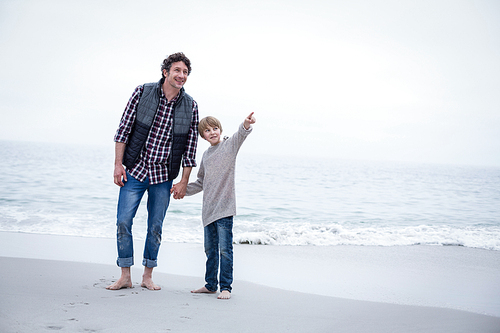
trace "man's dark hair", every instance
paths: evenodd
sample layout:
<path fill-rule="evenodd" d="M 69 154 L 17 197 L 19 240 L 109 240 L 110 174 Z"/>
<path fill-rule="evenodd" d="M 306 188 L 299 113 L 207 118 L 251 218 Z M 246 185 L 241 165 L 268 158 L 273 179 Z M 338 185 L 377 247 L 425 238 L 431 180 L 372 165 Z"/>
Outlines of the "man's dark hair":
<path fill-rule="evenodd" d="M 188 76 L 191 72 L 191 68 L 190 61 L 182 52 L 178 52 L 170 55 L 164 60 L 161 66 L 162 75 L 164 78 L 163 73 L 163 69 L 166 69 L 168 73 L 169 72 L 172 64 L 173 63 L 181 61 L 187 66 L 188 70 Z"/>

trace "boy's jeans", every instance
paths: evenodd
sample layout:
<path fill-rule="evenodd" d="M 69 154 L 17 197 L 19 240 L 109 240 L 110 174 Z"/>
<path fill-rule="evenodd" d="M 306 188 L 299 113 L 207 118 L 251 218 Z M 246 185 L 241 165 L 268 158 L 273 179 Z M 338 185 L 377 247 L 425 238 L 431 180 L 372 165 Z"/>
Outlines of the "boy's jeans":
<path fill-rule="evenodd" d="M 206 283 L 205 287 L 210 291 L 217 291 L 217 287 L 218 283 L 217 276 L 219 265 L 219 250 L 220 252 L 220 291 L 227 290 L 231 292 L 232 288 L 231 286 L 233 279 L 233 248 L 232 244 L 233 238 L 232 230 L 233 224 L 233 216 L 223 218 L 211 223 L 204 228 L 204 245 L 207 258 L 205 279 Z"/>
<path fill-rule="evenodd" d="M 149 185 L 149 177 L 143 182 L 138 181 L 127 172 L 127 181 L 124 186 L 120 188 L 117 212 L 117 240 L 118 254 L 117 265 L 120 267 L 131 267 L 134 263 L 134 258 L 132 230 L 133 219 L 135 215 L 145 191 L 148 191 L 148 199 L 147 203 L 148 215 L 148 228 L 143 257 L 143 266 L 150 267 L 157 267 L 157 257 L 161 240 L 162 230 L 162 226 L 170 200 L 170 190 L 172 186 L 172 181 L 162 183 L 153 185 Z"/>

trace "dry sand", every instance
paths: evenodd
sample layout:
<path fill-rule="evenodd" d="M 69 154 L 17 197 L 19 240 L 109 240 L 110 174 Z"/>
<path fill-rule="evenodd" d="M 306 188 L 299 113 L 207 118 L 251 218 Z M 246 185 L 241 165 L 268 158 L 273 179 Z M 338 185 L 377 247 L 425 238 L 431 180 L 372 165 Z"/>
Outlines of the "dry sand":
<path fill-rule="evenodd" d="M 104 288 L 118 277 L 119 269 L 113 264 L 68 261 L 63 258 L 72 253 L 74 258 L 90 257 L 105 244 L 113 244 L 113 240 L 85 239 L 24 234 L 0 233 L 0 332 L 48 332 L 52 331 L 69 332 L 357 332 L 438 332 L 443 333 L 500 332 L 500 316 L 493 316 L 440 307 L 417 306 L 355 300 L 337 297 L 325 296 L 280 289 L 244 281 L 245 270 L 239 269 L 240 278 L 234 281 L 232 300 L 217 300 L 217 294 L 208 295 L 190 294 L 191 289 L 203 286 L 203 275 L 198 277 L 168 274 L 157 271 L 154 275 L 155 282 L 162 287 L 162 291 L 150 291 L 139 286 L 142 270 L 138 264 L 133 270 L 134 288 L 110 291 Z M 247 246 L 240 253 L 239 260 L 248 262 L 255 274 L 259 274 L 257 266 L 262 268 L 260 275 L 265 276 L 268 271 L 267 265 L 256 266 L 254 262 L 245 256 L 255 252 L 255 261 L 268 262 L 275 260 L 286 263 L 283 257 L 286 252 L 300 264 L 296 247 L 274 251 L 272 247 L 257 247 Z M 192 246 L 179 246 L 188 250 L 182 255 L 184 266 L 199 265 L 199 259 L 189 248 L 199 249 L 198 245 Z M 360 253 L 373 250 L 369 248 L 342 249 L 342 256 L 350 254 L 354 260 Z M 491 258 L 488 251 L 479 253 L 487 256 L 478 261 L 490 261 L 495 265 L 498 258 L 495 252 Z M 282 274 L 282 280 L 286 282 L 288 273 L 277 267 L 271 276 Z M 41 250 L 28 256 L 24 251 L 33 246 Z M 492 273 L 483 269 L 477 269 L 477 278 Z M 453 273 L 463 273 L 464 267 L 471 264 L 466 262 Z M 88 247 L 87 253 L 80 248 L 79 241 Z M 332 259 L 322 258 L 327 266 L 332 264 Z M 417 278 L 421 263 L 418 262 L 415 273 Z M 46 256 L 53 256 L 55 260 L 47 260 Z M 303 248 L 304 256 L 310 250 Z M 311 284 L 316 284 L 315 279 L 310 279 Z M 376 265 L 366 268 L 372 271 Z M 374 279 L 380 278 L 375 271 Z M 318 276 L 319 285 L 323 280 Z M 67 248 L 61 249 L 62 243 Z M 180 264 L 171 262 L 172 266 Z M 462 253 L 477 253 L 466 251 Z"/>

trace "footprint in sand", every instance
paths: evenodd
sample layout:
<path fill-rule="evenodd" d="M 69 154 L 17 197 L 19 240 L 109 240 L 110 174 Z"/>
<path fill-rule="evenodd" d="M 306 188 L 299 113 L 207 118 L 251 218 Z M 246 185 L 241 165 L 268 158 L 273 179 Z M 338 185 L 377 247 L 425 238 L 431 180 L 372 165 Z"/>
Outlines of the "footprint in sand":
<path fill-rule="evenodd" d="M 87 302 L 70 302 L 72 303 L 64 304 L 67 308 L 68 307 L 73 308 L 77 306 L 87 306 L 91 304 Z"/>
<path fill-rule="evenodd" d="M 61 326 L 49 325 L 51 326 L 47 326 L 45 327 L 49 330 L 60 330 L 64 328 L 65 327 Z"/>

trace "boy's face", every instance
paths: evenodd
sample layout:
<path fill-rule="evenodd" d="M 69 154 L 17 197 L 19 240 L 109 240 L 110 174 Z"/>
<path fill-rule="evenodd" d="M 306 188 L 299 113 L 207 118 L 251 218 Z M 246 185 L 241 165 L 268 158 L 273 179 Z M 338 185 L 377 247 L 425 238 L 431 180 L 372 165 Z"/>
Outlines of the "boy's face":
<path fill-rule="evenodd" d="M 220 134 L 220 129 L 221 128 L 208 126 L 203 132 L 203 138 L 206 140 L 213 146 L 217 145 L 220 141 L 220 137 L 221 133 Z"/>

